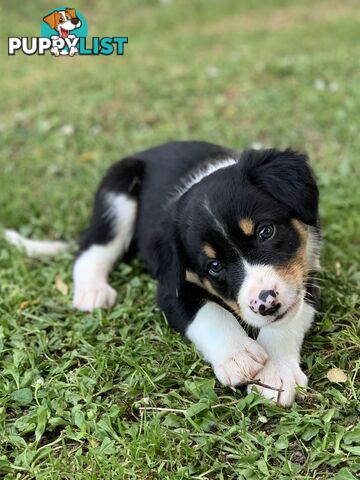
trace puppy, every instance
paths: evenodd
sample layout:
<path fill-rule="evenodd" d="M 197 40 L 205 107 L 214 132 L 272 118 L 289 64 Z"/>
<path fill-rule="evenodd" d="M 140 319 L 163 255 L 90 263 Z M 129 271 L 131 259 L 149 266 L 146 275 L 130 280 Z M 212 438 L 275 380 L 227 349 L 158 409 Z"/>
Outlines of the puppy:
<path fill-rule="evenodd" d="M 97 192 L 90 226 L 84 235 L 74 266 L 74 306 L 79 310 L 90 311 L 98 307 L 112 307 L 116 300 L 116 291 L 108 284 L 108 276 L 116 260 L 126 252 L 133 240 L 149 269 L 158 282 L 158 304 L 172 327 L 193 342 L 206 361 L 210 362 L 219 381 L 224 385 L 237 386 L 255 379 L 282 392 L 260 387 L 260 393 L 286 407 L 294 401 L 297 385 L 306 387 L 307 379 L 300 367 L 300 352 L 304 336 L 313 321 L 316 288 L 312 274 L 319 269 L 319 251 L 320 235 L 318 215 L 318 190 L 306 156 L 290 150 L 283 151 L 269 150 L 237 152 L 220 146 L 202 142 L 173 142 L 138 153 L 115 164 L 104 177 Z M 248 336 L 244 324 L 259 329 L 256 341 Z"/>
<path fill-rule="evenodd" d="M 43 18 L 43 21 L 49 25 L 51 29 L 58 31 L 58 36 L 64 39 L 69 37 L 70 38 L 75 38 L 75 35 L 70 35 L 71 31 L 81 26 L 81 20 L 77 17 L 75 9 L 71 8 L 68 8 L 64 10 L 55 11 Z M 58 47 L 54 47 L 51 51 L 55 56 L 59 56 L 61 54 L 66 55 L 65 51 L 59 52 Z M 71 47 L 68 55 L 72 56 L 79 51 L 77 47 Z M 57 36 L 53 36 L 50 38 L 57 38 Z"/>
<path fill-rule="evenodd" d="M 273 388 L 257 387 L 262 395 L 284 406 L 290 406 L 295 398 L 297 386 L 306 386 L 307 378 L 300 366 L 300 353 L 304 337 L 314 318 L 317 289 L 313 275 L 319 268 L 320 232 L 318 214 L 318 189 L 306 156 L 290 150 L 280 151 L 274 149 L 237 151 L 209 143 L 194 142 L 174 142 L 137 153 L 118 162 L 108 170 L 97 191 L 90 225 L 83 236 L 73 269 L 74 287 L 74 306 L 81 311 L 112 307 L 116 300 L 116 291 L 109 285 L 108 276 L 117 259 L 127 252 L 131 244 L 136 247 L 158 284 L 158 304 L 172 327 L 193 342 L 206 361 L 210 362 L 217 378 L 223 385 L 236 386 L 256 380 Z M 54 245 L 44 242 L 44 252 L 55 253 L 64 249 L 64 244 Z M 41 253 L 41 244 L 26 241 L 22 244 L 28 251 Z M 256 331 L 256 339 L 248 337 L 247 326 Z"/>

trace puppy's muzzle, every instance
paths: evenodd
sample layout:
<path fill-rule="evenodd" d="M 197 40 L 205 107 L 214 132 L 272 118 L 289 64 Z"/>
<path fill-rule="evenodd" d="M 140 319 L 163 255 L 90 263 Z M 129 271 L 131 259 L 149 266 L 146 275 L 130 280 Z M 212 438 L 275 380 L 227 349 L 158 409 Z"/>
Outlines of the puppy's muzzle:
<path fill-rule="evenodd" d="M 71 23 L 74 25 L 77 25 L 80 21 L 80 19 L 76 17 L 75 17 L 71 19 Z"/>

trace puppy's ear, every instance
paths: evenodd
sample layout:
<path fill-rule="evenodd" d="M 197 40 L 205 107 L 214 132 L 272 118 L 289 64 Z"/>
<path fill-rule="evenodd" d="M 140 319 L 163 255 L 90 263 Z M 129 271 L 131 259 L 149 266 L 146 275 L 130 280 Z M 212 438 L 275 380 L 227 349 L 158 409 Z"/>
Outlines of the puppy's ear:
<path fill-rule="evenodd" d="M 280 151 L 273 149 L 259 151 L 251 151 L 245 152 L 246 162 L 245 163 L 251 182 L 280 202 L 291 208 L 295 217 L 308 225 L 316 225 L 318 214 L 318 203 L 319 193 L 313 173 L 308 163 L 308 156 L 289 149 L 284 151 Z"/>
<path fill-rule="evenodd" d="M 58 22 L 58 18 L 60 14 L 56 11 L 55 11 L 43 18 L 43 21 L 49 25 L 50 27 L 50 28 L 54 29 Z"/>
<path fill-rule="evenodd" d="M 72 17 L 70 18 L 74 18 L 78 15 L 76 15 L 76 10 L 73 8 L 68 8 L 64 11 Z"/>

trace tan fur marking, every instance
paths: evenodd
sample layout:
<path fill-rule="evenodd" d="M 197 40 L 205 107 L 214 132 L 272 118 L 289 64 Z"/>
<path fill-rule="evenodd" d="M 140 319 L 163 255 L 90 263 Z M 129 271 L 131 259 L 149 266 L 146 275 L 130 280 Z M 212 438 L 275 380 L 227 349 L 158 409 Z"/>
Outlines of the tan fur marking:
<path fill-rule="evenodd" d="M 231 300 L 223 297 L 214 289 L 210 281 L 206 278 L 203 282 L 200 278 L 196 273 L 186 270 L 186 280 L 191 283 L 193 283 L 199 286 L 215 297 L 219 298 L 227 305 L 236 313 L 241 316 L 240 309 L 236 301 Z"/>
<path fill-rule="evenodd" d="M 219 297 L 219 295 L 213 287 L 208 279 L 205 279 L 203 284 L 207 291 L 213 295 Z"/>
<path fill-rule="evenodd" d="M 308 231 L 308 227 L 297 219 L 293 219 L 292 222 L 294 227 L 298 233 L 300 238 L 300 243 L 299 247 L 292 257 L 284 265 L 275 268 L 284 281 L 296 287 L 296 289 L 301 289 L 305 280 L 306 280 L 308 270 L 307 251 L 307 244 L 309 232 Z"/>
<path fill-rule="evenodd" d="M 202 249 L 206 256 L 208 256 L 210 258 L 216 258 L 216 253 L 213 247 L 207 243 L 205 243 L 204 245 L 203 243 Z"/>
<path fill-rule="evenodd" d="M 249 236 L 253 234 L 254 232 L 255 226 L 253 221 L 249 218 L 243 218 L 239 220 L 239 226 L 245 235 Z"/>
<path fill-rule="evenodd" d="M 240 310 L 238 304 L 234 301 L 226 298 L 220 295 L 213 287 L 208 279 L 205 279 L 203 283 L 203 287 L 211 294 L 219 298 L 226 304 L 236 313 L 240 315 Z"/>
<path fill-rule="evenodd" d="M 186 270 L 186 281 L 193 283 L 201 287 L 203 287 L 203 285 L 199 276 L 195 273 L 188 270 Z"/>

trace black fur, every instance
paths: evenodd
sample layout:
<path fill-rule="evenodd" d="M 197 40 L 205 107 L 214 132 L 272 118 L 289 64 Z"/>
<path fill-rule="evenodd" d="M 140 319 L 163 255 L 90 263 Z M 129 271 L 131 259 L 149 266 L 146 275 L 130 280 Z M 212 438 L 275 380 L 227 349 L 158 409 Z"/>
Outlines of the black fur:
<path fill-rule="evenodd" d="M 315 225 L 318 218 L 318 189 L 311 170 L 307 165 L 308 160 L 307 156 L 288 149 L 282 152 L 272 149 L 260 151 L 248 151 L 242 156 L 247 165 L 247 169 L 249 173 L 249 177 L 255 185 L 275 198 L 275 199 L 291 208 L 294 216 L 308 225 Z"/>

